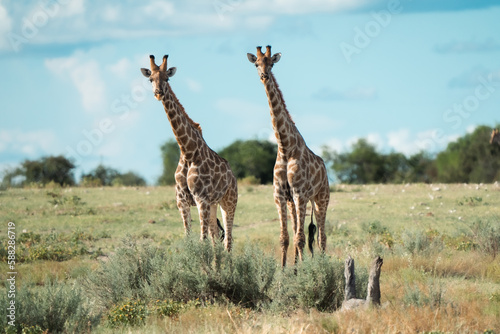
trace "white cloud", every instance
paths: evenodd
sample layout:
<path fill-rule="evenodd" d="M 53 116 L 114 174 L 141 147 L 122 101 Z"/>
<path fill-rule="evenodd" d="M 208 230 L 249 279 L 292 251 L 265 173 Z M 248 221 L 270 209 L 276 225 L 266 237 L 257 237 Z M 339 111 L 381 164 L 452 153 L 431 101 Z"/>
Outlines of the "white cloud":
<path fill-rule="evenodd" d="M 382 150 L 385 145 L 385 143 L 380 134 L 376 133 L 369 133 L 366 137 L 367 142 L 373 145 L 378 150 Z"/>
<path fill-rule="evenodd" d="M 11 31 L 12 25 L 12 21 L 6 9 L 3 5 L 4 4 L 0 3 L 0 50 L 2 50 L 8 48 L 9 44 L 8 40 L 7 39 L 7 34 Z"/>
<path fill-rule="evenodd" d="M 101 77 L 101 71 L 98 62 L 94 60 L 88 60 L 86 56 L 81 53 L 77 53 L 76 55 L 64 58 L 55 58 L 45 60 L 45 66 L 54 73 L 63 77 L 68 76 L 80 94 L 83 107 L 88 112 L 94 113 L 97 112 L 101 112 L 105 105 L 105 84 Z"/>
<path fill-rule="evenodd" d="M 444 149 L 449 142 L 455 140 L 460 136 L 455 134 L 447 135 L 443 134 L 440 129 L 427 130 L 413 134 L 407 129 L 399 129 L 401 130 L 394 131 L 387 134 L 388 142 L 388 146 L 395 151 L 400 152 L 406 155 L 411 155 L 419 152 L 420 151 L 436 152 Z"/>
<path fill-rule="evenodd" d="M 189 89 L 193 92 L 198 93 L 202 91 L 202 86 L 200 82 L 195 80 L 191 78 L 185 78 L 185 81 Z"/>
<path fill-rule="evenodd" d="M 126 76 L 131 69 L 131 63 L 127 58 L 123 58 L 114 64 L 108 66 L 109 71 L 115 76 L 122 78 L 126 77 Z"/>
<path fill-rule="evenodd" d="M 33 156 L 37 154 L 49 154 L 57 151 L 60 145 L 58 143 L 55 134 L 50 130 L 23 131 L 19 130 L 0 130 L 0 152 L 5 152 L 9 151 L 14 152 L 20 152 L 29 156 Z"/>
<path fill-rule="evenodd" d="M 172 16 L 175 12 L 174 4 L 170 2 L 162 1 L 155 1 L 144 7 L 144 12 L 148 15 L 156 17 L 158 19 L 164 19 Z"/>
<path fill-rule="evenodd" d="M 334 1 L 330 0 L 313 0 L 309 1 L 295 0 L 255 0 L 253 1 L 246 1 L 241 6 L 241 11 L 248 11 L 258 13 L 287 14 L 304 14 L 318 12 L 331 12 L 355 8 L 367 1 L 360 0 L 338 0 Z"/>
<path fill-rule="evenodd" d="M 471 134 L 476 130 L 477 126 L 478 125 L 470 125 L 466 128 L 466 132 L 469 134 Z"/>
<path fill-rule="evenodd" d="M 84 0 L 71 0 L 61 5 L 61 10 L 58 15 L 61 17 L 71 17 L 83 14 L 85 11 Z"/>
<path fill-rule="evenodd" d="M 101 15 L 104 21 L 109 22 L 113 22 L 117 21 L 120 17 L 120 7 L 116 6 L 107 6 L 103 8 Z"/>

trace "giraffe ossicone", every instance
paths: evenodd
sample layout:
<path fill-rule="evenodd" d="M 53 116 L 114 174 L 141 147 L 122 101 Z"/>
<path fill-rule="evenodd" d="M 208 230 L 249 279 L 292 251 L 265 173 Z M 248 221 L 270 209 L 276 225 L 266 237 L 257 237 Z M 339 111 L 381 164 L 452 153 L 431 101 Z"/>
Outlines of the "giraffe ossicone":
<path fill-rule="evenodd" d="M 271 46 L 268 45 L 264 54 L 261 46 L 257 47 L 257 56 L 247 52 L 247 59 L 256 66 L 260 80 L 264 85 L 270 108 L 271 120 L 278 145 L 278 152 L 274 169 L 273 187 L 274 191 L 274 199 L 279 215 L 281 227 L 280 241 L 282 253 L 282 266 L 286 266 L 287 252 L 289 244 L 289 236 L 287 226 L 287 207 L 290 212 L 294 235 L 294 258 L 296 262 L 303 257 L 303 249 L 305 245 L 305 235 L 304 228 L 307 204 L 310 201 L 312 205 L 311 214 L 316 216 L 319 248 L 324 251 L 326 246 L 325 220 L 330 197 L 329 185 L 324 161 L 309 149 L 287 110 L 283 97 L 272 71 L 273 66 L 281 59 L 281 53 L 271 54 Z M 309 237 L 312 242 L 316 232 L 312 219 L 309 229 Z"/>
<path fill-rule="evenodd" d="M 190 210 L 191 206 L 197 206 L 199 214 L 201 227 L 201 238 L 205 239 L 209 233 L 214 242 L 219 239 L 219 228 L 217 222 L 217 205 L 220 206 L 224 228 L 224 246 L 229 252 L 232 247 L 232 231 L 238 195 L 236 179 L 227 161 L 221 157 L 208 146 L 203 137 L 200 125 L 192 120 L 188 115 L 173 92 L 168 81 L 176 72 L 176 67 L 166 69 L 168 56 L 164 56 L 162 64 L 158 67 L 155 63 L 154 56 L 150 55 L 150 69 L 142 68 L 141 73 L 150 80 L 155 98 L 162 102 L 173 131 L 180 149 L 180 157 L 177 169 L 175 173 L 177 206 L 181 214 L 186 234 L 190 234 L 191 226 L 191 215 Z"/>

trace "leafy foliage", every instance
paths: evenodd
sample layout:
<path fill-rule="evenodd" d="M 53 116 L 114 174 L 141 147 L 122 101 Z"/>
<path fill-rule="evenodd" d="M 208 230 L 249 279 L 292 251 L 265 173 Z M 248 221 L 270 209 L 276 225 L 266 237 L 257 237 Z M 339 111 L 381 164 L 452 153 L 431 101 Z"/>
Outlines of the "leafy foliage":
<path fill-rule="evenodd" d="M 62 185 L 74 185 L 75 183 L 74 176 L 72 171 L 76 166 L 68 159 L 62 156 L 49 156 L 36 160 L 25 160 L 20 167 L 14 169 L 6 173 L 3 177 L 2 184 L 7 187 L 19 185 L 24 186 L 24 185 L 37 184 L 45 185 L 52 182 Z M 16 179 L 21 181 L 16 183 Z"/>
<path fill-rule="evenodd" d="M 437 178 L 438 182 L 444 182 L 489 183 L 500 179 L 500 145 L 491 145 L 489 142 L 491 132 L 491 128 L 484 126 L 478 126 L 474 132 L 466 135 L 449 144 L 445 151 L 438 154 L 436 158 Z"/>
<path fill-rule="evenodd" d="M 146 181 L 142 177 L 138 175 L 133 172 L 128 172 L 123 174 L 115 169 L 100 164 L 93 170 L 87 174 L 82 174 L 82 185 L 87 186 L 142 186 L 146 185 Z"/>
<path fill-rule="evenodd" d="M 394 153 L 384 154 L 377 152 L 376 148 L 365 139 L 360 139 L 354 143 L 350 152 L 342 153 L 330 152 L 327 148 L 323 148 L 323 155 L 327 164 L 332 168 L 340 182 L 352 184 L 383 183 L 420 182 L 430 182 L 433 174 L 432 161 L 428 155 L 423 152 L 418 153 L 408 158 L 400 153 Z"/>
<path fill-rule="evenodd" d="M 180 155 L 180 150 L 176 140 L 170 139 L 161 146 L 161 153 L 163 164 L 163 170 L 162 174 L 158 179 L 157 183 L 160 185 L 171 185 L 175 184 L 175 179 L 174 175 L 179 161 Z"/>
<path fill-rule="evenodd" d="M 220 155 L 229 161 L 231 167 L 235 175 L 239 179 L 253 177 L 258 180 L 263 184 L 271 183 L 273 179 L 273 170 L 277 153 L 277 149 L 276 145 L 268 141 L 258 140 L 250 140 L 244 141 L 238 140 L 226 147 L 219 152 Z"/>
<path fill-rule="evenodd" d="M 15 328 L 16 332 L 40 333 L 45 330 L 51 333 L 60 333 L 64 332 L 79 333 L 87 332 L 99 322 L 100 318 L 100 314 L 94 313 L 85 301 L 81 289 L 62 283 L 47 281 L 43 288 L 32 286 L 24 286 L 16 291 L 16 315 Z M 1 328 L 7 328 L 7 305 L 9 305 L 9 300 L 6 293 L 0 295 L 0 324 Z"/>
<path fill-rule="evenodd" d="M 78 236 L 76 231 L 74 235 L 68 235 L 57 233 L 53 233 L 45 235 L 37 234 L 31 232 L 20 234 L 16 244 L 16 262 L 31 262 L 41 260 L 64 261 L 68 260 L 74 257 L 88 253 L 87 247 Z M 7 261 L 8 255 L 8 240 L 2 237 L 0 251 L 0 260 Z"/>

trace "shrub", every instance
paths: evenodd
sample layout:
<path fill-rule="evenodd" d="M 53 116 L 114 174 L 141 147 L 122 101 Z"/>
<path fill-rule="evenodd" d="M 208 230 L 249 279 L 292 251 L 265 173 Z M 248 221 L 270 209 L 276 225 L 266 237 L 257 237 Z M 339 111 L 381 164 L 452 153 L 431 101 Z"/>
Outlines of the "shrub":
<path fill-rule="evenodd" d="M 344 265 L 343 261 L 333 259 L 325 255 L 320 255 L 297 264 L 294 268 L 287 268 L 283 271 L 274 284 L 273 295 L 273 303 L 272 307 L 276 310 L 292 310 L 298 308 L 306 309 L 315 308 L 321 311 L 332 311 L 338 309 L 341 305 L 344 299 L 345 281 L 344 274 Z M 356 290 L 358 294 L 357 298 L 366 298 L 366 292 L 368 280 L 368 273 L 366 269 L 355 267 L 356 283 Z"/>
<path fill-rule="evenodd" d="M 500 250 L 500 220 L 496 219 L 491 220 L 493 221 L 487 221 L 477 220 L 472 223 L 470 227 L 472 238 L 477 247 L 480 251 L 493 257 L 494 258 L 499 254 Z"/>
<path fill-rule="evenodd" d="M 308 258 L 302 262 L 283 270 L 278 270 L 279 266 L 271 255 L 267 255 L 250 243 L 245 245 L 241 250 L 230 253 L 225 251 L 222 244 L 218 242 L 214 246 L 211 240 L 199 241 L 195 236 L 176 242 L 166 250 L 154 246 L 148 241 L 138 241 L 131 238 L 124 240 L 124 244 L 109 261 L 102 263 L 100 268 L 88 274 L 82 281 L 86 291 L 95 299 L 95 303 L 109 310 L 115 310 L 116 306 L 132 300 L 136 301 L 141 300 L 148 305 L 155 304 L 159 300 L 167 300 L 174 304 L 165 304 L 163 308 L 166 313 L 175 312 L 176 303 L 188 303 L 194 301 L 198 303 L 227 302 L 251 308 L 269 308 L 280 312 L 300 308 L 315 308 L 322 311 L 336 310 L 343 302 L 345 283 L 343 275 L 344 263 L 324 255 Z M 368 278 L 367 270 L 356 268 L 358 297 L 365 298 Z"/>
<path fill-rule="evenodd" d="M 152 306 L 153 310 L 152 312 L 155 314 L 162 316 L 173 317 L 177 316 L 184 307 L 184 304 L 171 300 L 156 300 Z"/>
<path fill-rule="evenodd" d="M 63 261 L 68 260 L 76 256 L 82 255 L 87 253 L 87 248 L 81 241 L 83 235 L 89 241 L 89 235 L 82 232 L 76 232 L 70 237 L 64 234 L 56 233 L 52 233 L 44 236 L 40 234 L 36 234 L 32 232 L 18 234 L 19 236 L 16 245 L 16 262 L 20 263 L 25 262 L 31 262 L 39 260 L 44 260 Z M 8 254 L 8 239 L 1 239 L 0 260 L 6 261 Z"/>
<path fill-rule="evenodd" d="M 96 325 L 100 318 L 100 314 L 93 314 L 84 297 L 83 297 L 81 289 L 57 282 L 47 281 L 43 287 L 39 287 L 31 286 L 18 289 L 16 295 L 16 323 L 15 332 L 40 333 L 43 331 L 47 331 L 51 333 L 72 332 L 77 333 L 85 332 Z M 7 328 L 7 323 L 6 311 L 9 301 L 7 298 L 7 294 L 0 295 L 0 324 L 1 328 Z"/>
<path fill-rule="evenodd" d="M 116 254 L 110 258 L 110 260 L 101 264 L 100 268 L 89 273 L 81 282 L 85 290 L 92 294 L 88 297 L 93 297 L 98 305 L 107 309 L 126 300 L 140 300 L 146 297 L 144 289 L 145 285 L 150 285 L 153 274 L 162 268 L 166 261 L 166 256 L 165 252 L 149 244 L 143 243 L 138 243 L 130 237 L 126 237 L 123 241 L 123 246 L 117 250 Z"/>
<path fill-rule="evenodd" d="M 423 254 L 431 254 L 440 252 L 443 248 L 444 244 L 441 235 L 435 230 L 431 229 L 427 231 L 409 231 L 409 230 L 402 232 L 401 237 L 401 246 L 404 251 L 412 255 Z"/>
<path fill-rule="evenodd" d="M 214 248 L 211 241 L 207 240 L 203 242 L 190 238 L 177 244 L 169 255 L 168 259 L 159 275 L 155 276 L 150 288 L 150 295 L 162 298 L 169 298 L 179 301 L 187 301 L 199 299 L 203 301 L 209 301 L 223 298 L 237 304 L 241 304 L 247 307 L 255 307 L 267 300 L 267 292 L 271 285 L 276 269 L 276 263 L 272 257 L 266 256 L 254 246 L 246 245 L 241 253 L 226 253 L 221 244 L 217 242 Z"/>
<path fill-rule="evenodd" d="M 117 327 L 125 325 L 131 326 L 144 325 L 147 314 L 147 310 L 146 305 L 143 301 L 137 300 L 139 301 L 128 301 L 124 303 L 114 306 L 110 311 L 107 317 L 108 325 L 111 327 Z"/>
<path fill-rule="evenodd" d="M 416 285 L 412 286 L 407 286 L 404 293 L 403 301 L 406 306 L 414 306 L 418 307 L 429 306 L 433 308 L 437 308 L 445 304 L 444 297 L 444 290 L 443 285 L 441 282 L 431 279 L 429 279 L 427 283 L 427 292 L 423 289 Z"/>

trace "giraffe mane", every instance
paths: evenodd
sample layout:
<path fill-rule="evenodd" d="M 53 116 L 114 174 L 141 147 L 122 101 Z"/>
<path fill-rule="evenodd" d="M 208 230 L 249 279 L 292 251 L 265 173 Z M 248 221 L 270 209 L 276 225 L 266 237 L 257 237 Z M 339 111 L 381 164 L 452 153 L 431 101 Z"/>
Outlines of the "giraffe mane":
<path fill-rule="evenodd" d="M 202 129 L 199 123 L 193 121 L 185 111 L 184 107 L 183 106 L 178 99 L 175 94 L 172 90 L 169 84 L 167 83 L 169 87 L 168 86 L 168 91 L 169 91 L 175 103 L 179 106 L 181 111 L 188 121 L 194 128 L 200 132 L 200 135 L 202 135 Z"/>
<path fill-rule="evenodd" d="M 276 90 L 282 102 L 282 104 L 286 113 L 288 117 L 295 126 L 295 123 L 293 119 L 287 109 L 283 95 L 275 78 L 273 73 L 270 70 L 270 75 L 272 80 L 273 80 Z"/>

